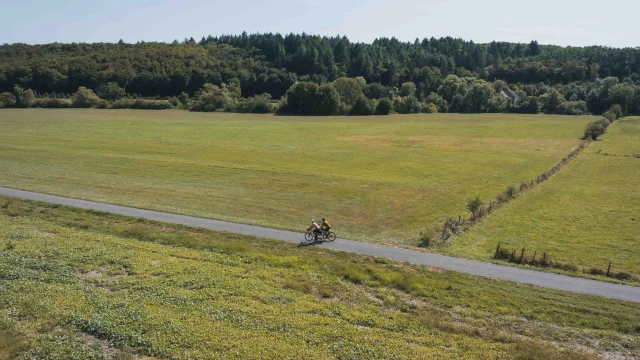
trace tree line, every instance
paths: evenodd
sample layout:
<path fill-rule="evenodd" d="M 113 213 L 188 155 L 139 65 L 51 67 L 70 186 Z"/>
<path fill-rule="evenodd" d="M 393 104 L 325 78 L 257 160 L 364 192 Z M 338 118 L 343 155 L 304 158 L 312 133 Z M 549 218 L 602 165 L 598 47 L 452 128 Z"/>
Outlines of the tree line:
<path fill-rule="evenodd" d="M 93 90 L 102 101 L 92 105 L 107 107 L 118 101 L 121 106 L 136 103 L 132 98 L 160 98 L 171 106 L 199 111 L 217 110 L 301 114 L 354 114 L 433 112 L 503 112 L 580 114 L 589 112 L 601 115 L 617 103 L 625 114 L 640 114 L 640 49 L 599 47 L 567 48 L 539 44 L 534 41 L 528 44 L 496 42 L 480 44 L 453 38 L 427 39 L 405 42 L 381 37 L 370 44 L 350 42 L 346 37 L 325 37 L 303 34 L 244 34 L 203 37 L 198 43 L 193 39 L 170 43 L 62 44 L 34 45 L 16 44 L 0 46 L 0 106 L 23 106 L 63 107 L 65 102 L 51 99 L 69 98 L 81 87 Z M 20 102 L 20 91 L 37 100 Z"/>

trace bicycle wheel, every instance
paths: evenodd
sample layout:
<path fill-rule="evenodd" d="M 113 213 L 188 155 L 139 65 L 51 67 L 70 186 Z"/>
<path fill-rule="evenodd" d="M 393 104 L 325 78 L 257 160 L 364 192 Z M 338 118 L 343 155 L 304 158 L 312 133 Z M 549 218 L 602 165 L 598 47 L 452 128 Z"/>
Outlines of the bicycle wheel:
<path fill-rule="evenodd" d="M 333 242 L 336 238 L 336 237 L 335 233 L 331 232 L 328 232 L 327 237 L 328 241 Z"/>
<path fill-rule="evenodd" d="M 305 239 L 306 241 L 310 241 L 314 240 L 314 234 L 310 232 L 306 232 L 305 235 Z"/>

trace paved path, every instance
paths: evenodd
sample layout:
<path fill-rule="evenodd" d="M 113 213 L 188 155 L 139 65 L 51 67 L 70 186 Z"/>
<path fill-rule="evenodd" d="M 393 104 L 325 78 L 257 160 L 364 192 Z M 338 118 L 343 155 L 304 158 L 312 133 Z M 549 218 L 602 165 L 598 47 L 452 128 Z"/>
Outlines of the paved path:
<path fill-rule="evenodd" d="M 349 240 L 338 239 L 334 242 L 318 245 L 324 248 L 391 259 L 399 261 L 435 267 L 459 272 L 540 286 L 555 289 L 601 296 L 609 298 L 636 302 L 640 302 L 640 287 L 636 287 L 530 270 L 435 254 Z M 191 226 L 275 239 L 299 244 L 303 239 L 303 234 L 295 232 L 260 227 L 174 214 L 127 207 L 49 195 L 0 187 L 0 194 L 15 197 L 117 214 Z"/>

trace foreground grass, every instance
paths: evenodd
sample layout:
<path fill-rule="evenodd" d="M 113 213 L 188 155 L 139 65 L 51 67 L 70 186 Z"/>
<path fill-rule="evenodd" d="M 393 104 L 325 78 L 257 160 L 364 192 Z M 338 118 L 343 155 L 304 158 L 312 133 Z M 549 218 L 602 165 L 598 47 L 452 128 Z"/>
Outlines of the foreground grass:
<path fill-rule="evenodd" d="M 490 114 L 472 115 L 464 114 L 402 115 L 378 117 L 279 117 L 270 115 L 189 113 L 180 111 L 96 110 L 2 110 L 0 114 L 0 185 L 67 196 L 285 229 L 302 230 L 312 218 L 328 217 L 341 237 L 377 242 L 415 243 L 420 231 L 451 216 L 465 214 L 465 200 L 476 195 L 489 199 L 510 184 L 534 178 L 553 165 L 579 143 L 577 139 L 590 117 Z"/>
<path fill-rule="evenodd" d="M 580 156 L 551 179 L 490 215 L 470 232 L 457 239 L 444 251 L 452 254 L 486 260 L 491 257 L 498 243 L 510 249 L 519 251 L 526 247 L 528 254 L 548 252 L 554 260 L 575 265 L 582 271 L 595 267 L 606 270 L 610 260 L 612 264 L 612 272 L 625 272 L 634 276 L 636 284 L 640 279 L 640 185 L 640 118 L 624 118 L 614 123 L 600 140 L 591 144 Z"/>
<path fill-rule="evenodd" d="M 0 197 L 0 355 L 10 357 L 82 359 L 143 357 L 184 358 L 452 358 L 589 359 L 598 355 L 625 358 L 640 356 L 640 308 L 635 304 L 515 284 L 350 254 L 300 247 L 286 243 L 183 227 L 118 216 Z"/>

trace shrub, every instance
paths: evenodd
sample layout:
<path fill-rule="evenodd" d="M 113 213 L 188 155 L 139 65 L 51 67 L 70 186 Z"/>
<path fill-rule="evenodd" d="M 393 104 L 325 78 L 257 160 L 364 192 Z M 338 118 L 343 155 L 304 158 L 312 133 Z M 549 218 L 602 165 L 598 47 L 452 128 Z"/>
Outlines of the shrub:
<path fill-rule="evenodd" d="M 477 195 L 475 199 L 469 199 L 467 202 L 467 210 L 472 214 L 476 214 L 480 208 L 484 204 Z"/>
<path fill-rule="evenodd" d="M 423 247 L 427 247 L 431 246 L 434 242 L 435 241 L 437 232 L 433 228 L 429 228 L 422 231 L 421 230 L 420 234 L 418 246 Z"/>
<path fill-rule="evenodd" d="M 331 84 L 323 84 L 318 87 L 315 100 L 312 111 L 317 114 L 324 115 L 335 115 L 339 113 L 344 113 L 341 108 L 340 96 L 335 86 Z"/>
<path fill-rule="evenodd" d="M 608 112 L 612 113 L 615 115 L 615 119 L 618 119 L 624 115 L 622 108 L 619 104 L 616 104 L 612 105 Z"/>
<path fill-rule="evenodd" d="M 611 111 L 608 111 L 603 114 L 603 117 L 611 123 L 617 119 L 615 112 Z"/>
<path fill-rule="evenodd" d="M 430 104 L 434 104 L 437 108 L 437 112 L 443 112 L 443 113 L 448 111 L 448 104 L 446 100 L 445 100 L 439 95 L 437 93 L 431 92 L 425 99 L 425 103 Z"/>
<path fill-rule="evenodd" d="M 405 97 L 411 96 L 415 96 L 416 91 L 416 87 L 415 83 L 411 82 L 406 82 L 401 85 L 401 86 L 399 95 Z"/>
<path fill-rule="evenodd" d="M 229 111 L 241 113 L 268 113 L 272 112 L 271 102 L 270 104 L 271 95 L 267 93 L 255 96 L 250 98 L 244 99 L 239 102 L 234 106 L 229 107 L 227 110 Z"/>
<path fill-rule="evenodd" d="M 392 101 L 388 98 L 384 98 L 380 99 L 375 109 L 375 114 L 378 115 L 387 115 L 391 112 L 393 105 Z"/>
<path fill-rule="evenodd" d="M 221 109 L 225 109 L 233 104 L 238 100 L 239 96 L 238 92 L 234 84 L 228 85 L 224 83 L 219 87 L 206 82 L 202 87 L 195 95 L 195 101 L 190 111 L 211 112 Z"/>
<path fill-rule="evenodd" d="M 174 107 L 177 107 L 182 105 L 178 97 L 172 96 L 174 97 L 170 97 L 167 101 Z"/>
<path fill-rule="evenodd" d="M 36 98 L 34 93 L 33 90 L 29 89 L 28 89 L 24 92 L 23 105 L 25 107 L 31 107 L 34 105 Z"/>
<path fill-rule="evenodd" d="M 110 82 L 106 84 L 102 84 L 96 88 L 96 94 L 101 98 L 106 100 L 113 101 L 123 98 L 126 94 L 125 89 L 121 88 L 116 82 Z"/>
<path fill-rule="evenodd" d="M 318 90 L 318 85 L 312 82 L 297 82 L 290 87 L 286 92 L 286 98 L 284 98 L 278 110 L 278 113 L 287 114 L 309 115 L 314 113 L 314 103 L 318 101 L 316 97 Z"/>
<path fill-rule="evenodd" d="M 34 107 L 46 108 L 67 108 L 71 106 L 71 103 L 62 99 L 58 98 L 41 98 L 36 100 L 34 104 Z"/>
<path fill-rule="evenodd" d="M 585 129 L 583 139 L 586 140 L 588 139 L 595 140 L 600 136 L 606 132 L 606 129 L 610 123 L 607 119 L 601 119 L 590 122 Z"/>
<path fill-rule="evenodd" d="M 407 96 L 402 99 L 398 107 L 398 112 L 402 114 L 406 114 L 417 113 L 421 112 L 422 107 L 420 101 L 414 96 Z"/>
<path fill-rule="evenodd" d="M 428 113 L 438 113 L 438 109 L 436 105 L 432 103 L 426 103 L 422 105 L 422 108 L 423 112 Z"/>
<path fill-rule="evenodd" d="M 130 109 L 153 110 L 160 110 L 169 109 L 173 108 L 172 104 L 166 100 L 159 100 L 127 99 L 120 99 L 110 104 L 111 109 Z"/>
<path fill-rule="evenodd" d="M 121 99 L 116 101 L 115 101 L 111 104 L 111 108 L 114 109 L 124 109 L 131 108 L 131 107 L 135 101 L 136 100 L 130 99 Z"/>
<path fill-rule="evenodd" d="M 514 185 L 510 185 L 506 191 L 507 192 L 505 192 L 508 198 L 513 198 L 516 196 L 517 192 L 516 188 Z"/>
<path fill-rule="evenodd" d="M 487 107 L 487 111 L 491 113 L 498 113 L 505 112 L 507 109 L 509 102 L 502 94 L 497 94 L 490 98 Z"/>
<path fill-rule="evenodd" d="M 130 108 L 132 109 L 151 110 L 162 110 L 174 108 L 167 100 L 146 100 L 138 99 L 133 102 Z"/>
<path fill-rule="evenodd" d="M 85 87 L 79 87 L 78 91 L 74 95 L 72 101 L 72 105 L 75 107 L 82 107 L 84 108 L 93 107 L 99 104 L 101 99 L 90 89 L 88 89 Z"/>
<path fill-rule="evenodd" d="M 357 99 L 355 103 L 349 111 L 349 115 L 372 115 L 374 112 L 374 106 L 370 100 L 363 96 L 362 96 Z"/>
<path fill-rule="evenodd" d="M 556 109 L 556 114 L 573 115 L 583 115 L 588 113 L 586 102 L 582 101 L 567 101 L 558 105 Z"/>
<path fill-rule="evenodd" d="M 0 108 L 14 106 L 16 103 L 16 99 L 15 95 L 9 92 L 4 92 L 0 94 Z"/>

